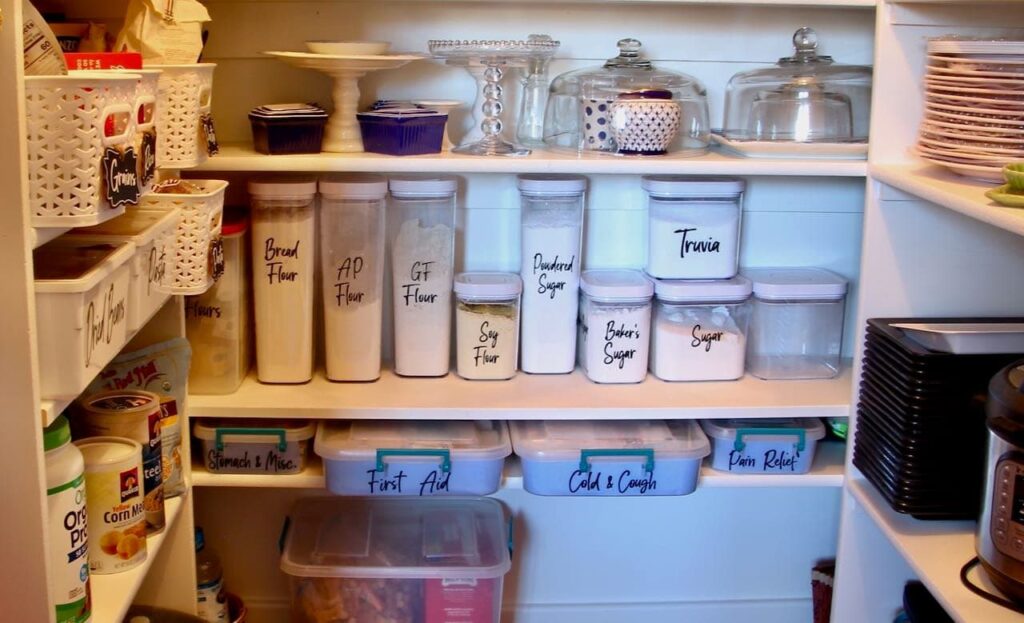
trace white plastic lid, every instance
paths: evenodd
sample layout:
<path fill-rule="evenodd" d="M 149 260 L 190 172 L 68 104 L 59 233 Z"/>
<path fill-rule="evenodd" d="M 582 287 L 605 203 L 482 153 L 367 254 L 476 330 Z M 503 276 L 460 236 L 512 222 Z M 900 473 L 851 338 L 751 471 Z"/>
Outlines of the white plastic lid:
<path fill-rule="evenodd" d="M 641 187 L 652 196 L 667 197 L 736 197 L 745 190 L 745 181 L 741 179 L 724 177 L 668 175 L 642 176 Z"/>
<path fill-rule="evenodd" d="M 517 177 L 517 185 L 520 191 L 524 193 L 534 194 L 557 195 L 579 194 L 585 192 L 587 185 L 587 177 L 576 175 L 534 174 L 524 174 Z"/>
<path fill-rule="evenodd" d="M 488 272 L 464 272 L 456 275 L 454 282 L 454 292 L 466 298 L 499 299 L 506 299 L 518 296 L 522 290 L 522 281 L 519 275 L 512 273 Z"/>
<path fill-rule="evenodd" d="M 295 577 L 410 579 L 442 578 L 461 579 L 490 579 L 502 577 L 510 569 L 509 534 L 503 508 L 498 501 L 488 498 L 391 498 L 312 497 L 298 500 L 289 514 L 290 523 L 284 542 L 280 565 L 282 572 Z"/>
<path fill-rule="evenodd" d="M 388 182 L 386 178 L 380 175 L 372 174 L 339 174 L 319 179 L 319 192 L 326 197 L 342 199 L 369 200 L 380 200 L 384 198 L 388 189 Z"/>
<path fill-rule="evenodd" d="M 239 418 L 221 420 L 198 419 L 193 427 L 193 433 L 196 438 L 208 441 L 216 440 L 219 434 L 223 443 L 249 443 L 279 440 L 282 436 L 287 443 L 311 439 L 316 434 L 316 424 L 306 420 Z"/>
<path fill-rule="evenodd" d="M 457 179 L 451 176 L 438 176 L 434 177 L 390 177 L 389 182 L 389 188 L 392 194 L 396 196 L 421 197 L 443 197 L 453 195 L 457 190 Z"/>
<path fill-rule="evenodd" d="M 732 419 L 702 420 L 701 425 L 705 433 L 713 439 L 732 441 L 736 440 L 738 432 L 742 432 L 744 438 L 752 438 L 777 440 L 782 439 L 793 439 L 795 433 L 802 431 L 805 439 L 810 440 L 818 440 L 823 438 L 825 434 L 825 427 L 818 418 L 770 418 L 768 419 Z"/>
<path fill-rule="evenodd" d="M 447 450 L 450 456 L 483 461 L 503 458 L 511 454 L 511 446 L 505 422 L 491 421 L 356 421 L 333 420 L 322 422 L 317 432 L 314 449 L 317 454 L 328 460 L 351 460 L 375 458 L 378 449 L 394 449 Z M 433 461 L 437 457 L 425 457 Z"/>
<path fill-rule="evenodd" d="M 176 207 L 168 210 L 150 210 L 139 208 L 128 210 L 122 215 L 98 225 L 71 229 L 68 234 L 82 240 L 104 240 L 129 241 L 138 246 L 144 246 L 153 241 L 156 237 L 177 226 L 180 216 L 180 209 Z"/>
<path fill-rule="evenodd" d="M 818 268 L 759 268 L 757 269 L 744 269 L 744 273 L 753 283 L 753 294 L 759 298 L 769 300 L 794 300 L 841 299 L 847 291 L 847 281 L 833 272 Z"/>
<path fill-rule="evenodd" d="M 259 178 L 248 181 L 248 191 L 251 196 L 262 198 L 284 198 L 315 195 L 317 191 L 317 181 L 315 177 L 309 176 L 279 176 L 275 177 Z"/>
<path fill-rule="evenodd" d="M 742 302 L 749 298 L 752 291 L 752 282 L 741 274 L 727 280 L 669 280 L 655 279 L 655 292 L 658 299 L 666 301 L 677 302 Z"/>
<path fill-rule="evenodd" d="M 625 300 L 648 299 L 653 295 L 654 285 L 651 279 L 639 270 L 612 269 L 608 270 L 591 270 L 583 271 L 581 278 L 581 288 L 583 292 L 592 298 L 600 300 Z"/>
<path fill-rule="evenodd" d="M 568 421 L 550 421 L 518 421 L 510 422 L 513 445 L 516 455 L 533 460 L 561 461 L 580 459 L 582 450 L 591 449 L 650 449 L 654 459 L 684 459 L 703 458 L 711 452 L 708 439 L 694 420 Z"/>
<path fill-rule="evenodd" d="M 142 454 L 142 447 L 140 443 L 131 439 L 118 437 L 103 436 L 80 439 L 73 442 L 82 454 L 85 464 L 85 471 L 107 471 L 113 466 L 125 464 L 141 464 Z"/>

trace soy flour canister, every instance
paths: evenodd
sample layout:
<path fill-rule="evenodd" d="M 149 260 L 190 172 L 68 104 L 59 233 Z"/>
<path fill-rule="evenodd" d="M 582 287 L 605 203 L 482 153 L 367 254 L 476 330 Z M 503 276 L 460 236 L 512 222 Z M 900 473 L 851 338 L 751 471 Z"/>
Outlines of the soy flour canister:
<path fill-rule="evenodd" d="M 44 432 L 44 449 L 45 453 L 48 530 L 50 537 L 48 547 L 49 564 L 48 569 L 50 591 L 55 603 L 56 623 L 82 623 L 89 620 L 91 607 L 89 580 L 88 538 L 83 454 L 71 443 L 70 427 L 67 419 L 61 414 Z"/>
<path fill-rule="evenodd" d="M 141 444 L 130 439 L 115 437 L 93 437 L 73 442 L 84 457 L 84 477 L 88 501 L 87 514 L 90 533 L 89 546 L 89 570 L 96 574 L 118 573 L 136 567 L 146 559 L 146 523 L 143 507 Z"/>

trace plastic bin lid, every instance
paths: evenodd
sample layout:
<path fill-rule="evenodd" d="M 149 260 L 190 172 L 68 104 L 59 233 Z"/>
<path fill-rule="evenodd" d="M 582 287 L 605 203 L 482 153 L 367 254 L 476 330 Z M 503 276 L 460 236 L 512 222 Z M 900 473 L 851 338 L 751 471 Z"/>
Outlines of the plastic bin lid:
<path fill-rule="evenodd" d="M 33 250 L 34 287 L 37 293 L 64 293 L 85 292 L 97 285 L 127 261 L 134 253 L 135 245 L 130 242 L 108 242 L 99 243 L 86 239 L 77 239 L 71 236 L 63 236 Z"/>
<path fill-rule="evenodd" d="M 248 183 L 248 191 L 251 196 L 262 198 L 285 198 L 307 196 L 313 197 L 317 191 L 317 178 L 310 176 L 300 175 L 298 176 L 278 176 L 252 179 Z"/>
<path fill-rule="evenodd" d="M 318 430 L 314 447 L 316 453 L 325 459 L 334 460 L 375 458 L 378 449 L 443 449 L 460 458 L 485 461 L 504 458 L 513 452 L 505 422 L 491 421 L 356 421 L 333 420 L 322 422 Z"/>
<path fill-rule="evenodd" d="M 244 233 L 248 228 L 249 224 L 247 211 L 243 207 L 237 206 L 229 206 L 224 209 L 221 232 L 223 236 L 231 236 Z"/>
<path fill-rule="evenodd" d="M 753 282 L 753 293 L 760 298 L 770 300 L 784 300 L 841 299 L 847 291 L 847 280 L 828 270 L 817 268 L 757 268 L 743 270 L 744 274 Z"/>
<path fill-rule="evenodd" d="M 388 189 L 388 181 L 384 176 L 373 174 L 360 174 L 355 173 L 333 175 L 319 179 L 319 192 L 326 197 L 343 199 L 364 200 L 381 200 L 386 196 Z"/>
<path fill-rule="evenodd" d="M 695 421 L 691 420 L 555 421 L 517 421 L 510 423 L 514 450 L 517 455 L 530 460 L 555 461 L 578 460 L 583 449 L 648 449 L 654 451 L 655 459 L 684 459 L 703 458 L 710 453 L 710 443 Z"/>
<path fill-rule="evenodd" d="M 701 420 L 701 426 L 707 435 L 717 440 L 735 440 L 739 431 L 750 431 L 749 434 L 761 437 L 772 436 L 772 432 L 777 431 L 777 437 L 791 437 L 793 432 L 802 430 L 806 440 L 819 440 L 825 436 L 825 427 L 818 418 L 771 418 L 767 419 L 733 419 Z"/>
<path fill-rule="evenodd" d="M 157 210 L 134 208 L 126 211 L 122 215 L 98 225 L 71 229 L 68 234 L 77 237 L 88 237 L 94 240 L 106 239 L 132 242 L 138 246 L 143 246 L 150 243 L 156 236 L 176 226 L 179 219 L 179 209 L 175 208 L 170 210 Z"/>
<path fill-rule="evenodd" d="M 284 573 L 297 577 L 408 579 L 442 578 L 463 579 L 489 579 L 502 577 L 510 569 L 509 532 L 503 507 L 498 501 L 487 498 L 430 498 L 400 499 L 318 497 L 298 500 L 289 514 L 290 524 L 284 542 L 280 565 Z"/>
<path fill-rule="evenodd" d="M 520 191 L 528 193 L 557 195 L 576 194 L 584 192 L 587 186 L 587 178 L 579 175 L 533 174 L 524 174 L 517 177 L 517 185 Z"/>
<path fill-rule="evenodd" d="M 444 197 L 452 195 L 457 191 L 457 179 L 452 176 L 445 176 L 423 177 L 399 176 L 389 178 L 389 189 L 393 195 L 415 197 Z"/>
<path fill-rule="evenodd" d="M 752 282 L 741 274 L 727 280 L 672 280 L 654 279 L 656 297 L 660 300 L 675 302 L 741 302 L 749 298 L 752 291 Z"/>
<path fill-rule="evenodd" d="M 200 440 L 216 440 L 219 430 L 222 441 L 229 443 L 235 442 L 240 443 L 254 442 L 258 436 L 279 435 L 279 431 L 283 432 L 285 441 L 289 442 L 306 440 L 312 438 L 316 432 L 316 423 L 305 420 L 250 418 L 232 418 L 223 420 L 213 419 L 197 419 L 193 427 L 193 435 Z"/>
<path fill-rule="evenodd" d="M 725 177 L 691 176 L 674 175 L 652 175 L 641 177 L 641 187 L 652 196 L 677 197 L 683 198 L 690 197 L 732 197 L 737 196 L 745 190 L 745 181 L 741 179 Z"/>
<path fill-rule="evenodd" d="M 464 272 L 456 275 L 453 287 L 455 293 L 468 298 L 495 299 L 505 299 L 518 296 L 522 290 L 522 281 L 519 274 L 494 272 Z"/>
<path fill-rule="evenodd" d="M 617 269 L 591 270 L 583 271 L 581 278 L 581 288 L 584 293 L 593 298 L 601 300 L 623 300 L 648 299 L 653 295 L 654 287 L 653 281 L 642 272 L 637 270 Z"/>

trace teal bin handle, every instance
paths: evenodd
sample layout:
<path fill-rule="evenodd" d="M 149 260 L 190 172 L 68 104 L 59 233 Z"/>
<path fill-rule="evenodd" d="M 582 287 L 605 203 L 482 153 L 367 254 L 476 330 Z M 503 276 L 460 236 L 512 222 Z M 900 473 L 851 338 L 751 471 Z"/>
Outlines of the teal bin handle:
<path fill-rule="evenodd" d="M 287 430 L 279 428 L 275 429 L 271 428 L 217 428 L 215 431 L 215 446 L 217 451 L 223 451 L 224 447 L 224 437 L 231 435 L 256 436 L 264 437 L 268 436 L 277 437 L 278 441 L 277 443 L 279 451 L 283 452 L 287 450 Z"/>
<path fill-rule="evenodd" d="M 376 470 L 380 472 L 385 471 L 386 465 L 385 456 L 411 456 L 415 457 L 430 456 L 435 456 L 441 459 L 440 467 L 444 473 L 450 472 L 451 468 L 450 450 L 446 449 L 396 449 L 382 448 L 377 450 L 376 455 Z"/>
<path fill-rule="evenodd" d="M 655 465 L 654 452 L 653 448 L 640 448 L 636 449 L 581 449 L 580 456 L 579 470 L 584 473 L 589 473 L 591 470 L 590 460 L 595 457 L 632 457 L 639 456 L 645 458 L 644 465 L 645 472 L 653 473 Z"/>
<path fill-rule="evenodd" d="M 734 444 L 734 451 L 741 452 L 745 449 L 746 444 L 743 440 L 744 437 L 762 436 L 792 436 L 797 438 L 797 443 L 796 447 L 798 452 L 803 452 L 806 444 L 806 437 L 804 429 L 789 431 L 772 428 L 742 428 L 736 430 L 736 438 Z"/>

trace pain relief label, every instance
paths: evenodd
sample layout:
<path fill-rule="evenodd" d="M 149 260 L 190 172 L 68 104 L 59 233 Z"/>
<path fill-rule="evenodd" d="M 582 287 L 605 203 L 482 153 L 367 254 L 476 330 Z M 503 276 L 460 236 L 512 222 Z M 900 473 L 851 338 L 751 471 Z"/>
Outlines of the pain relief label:
<path fill-rule="evenodd" d="M 468 579 L 444 578 L 425 580 L 424 623 L 490 623 L 495 620 L 496 596 L 499 590 L 498 583 L 502 579 Z"/>

